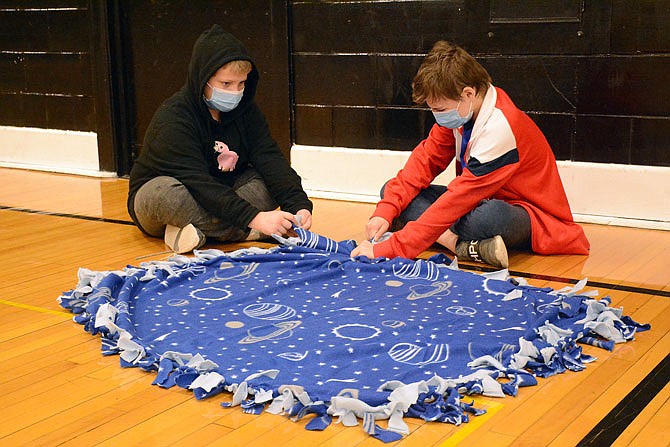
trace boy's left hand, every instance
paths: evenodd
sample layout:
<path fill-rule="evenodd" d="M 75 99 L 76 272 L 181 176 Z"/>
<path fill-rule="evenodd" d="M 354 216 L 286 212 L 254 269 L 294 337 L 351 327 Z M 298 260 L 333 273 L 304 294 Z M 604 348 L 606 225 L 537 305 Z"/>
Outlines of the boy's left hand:
<path fill-rule="evenodd" d="M 371 259 L 374 259 L 373 245 L 369 240 L 365 240 L 360 242 L 358 246 L 351 252 L 350 257 L 353 258 L 357 256 L 365 256 Z"/>
<path fill-rule="evenodd" d="M 303 210 L 300 210 L 295 214 L 301 217 L 300 222 L 300 228 L 307 230 L 309 230 L 312 224 L 312 215 L 310 211 L 306 209 L 301 209 Z"/>

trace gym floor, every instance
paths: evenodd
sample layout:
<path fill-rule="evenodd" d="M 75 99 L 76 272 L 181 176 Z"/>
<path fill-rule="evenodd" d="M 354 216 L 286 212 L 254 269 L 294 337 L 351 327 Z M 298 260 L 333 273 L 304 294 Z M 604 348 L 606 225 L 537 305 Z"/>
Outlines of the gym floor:
<path fill-rule="evenodd" d="M 9 446 L 178 445 L 368 446 L 380 444 L 361 429 L 334 424 L 322 432 L 308 432 L 303 428 L 307 421 L 291 422 L 287 417 L 267 414 L 255 416 L 219 407 L 230 395 L 197 402 L 189 391 L 151 386 L 154 375 L 135 368 L 121 369 L 118 356 L 102 357 L 99 339 L 84 332 L 56 302 L 57 297 L 77 284 L 77 269 L 113 270 L 169 256 L 162 240 L 145 237 L 132 224 L 125 209 L 128 184 L 126 179 L 104 179 L 0 168 L 0 235 L 5 247 L 0 253 L 3 269 L 0 285 L 0 406 L 5 409 L 0 424 L 0 444 Z M 670 231 L 583 224 L 592 246 L 590 256 L 540 256 L 527 253 L 510 253 L 510 274 L 527 279 L 533 285 L 560 288 L 588 277 L 587 290 L 598 289 L 600 297 L 607 295 L 638 323 L 651 323 L 653 330 L 637 334 L 634 342 L 619 345 L 611 352 L 584 345 L 584 351 L 599 358 L 584 370 L 539 380 L 538 386 L 521 389 L 517 398 L 476 398 L 477 404 L 489 412 L 458 427 L 406 418 L 412 433 L 394 445 L 405 446 L 485 445 L 489 446 L 670 445 L 670 396 L 668 355 L 670 348 Z M 313 231 L 338 240 L 364 238 L 363 228 L 375 205 L 315 199 Z M 210 244 L 206 246 L 227 251 L 250 246 L 270 247 L 268 243 Z M 462 269 L 480 271 L 487 268 L 461 262 Z M 436 246 L 421 256 L 429 256 L 441 250 Z"/>

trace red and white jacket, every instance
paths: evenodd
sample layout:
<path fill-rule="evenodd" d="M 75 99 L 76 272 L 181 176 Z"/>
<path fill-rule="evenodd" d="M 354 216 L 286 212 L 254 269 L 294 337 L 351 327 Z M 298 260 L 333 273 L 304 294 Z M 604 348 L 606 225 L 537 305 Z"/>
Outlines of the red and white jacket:
<path fill-rule="evenodd" d="M 408 224 L 389 239 L 373 246 L 375 257 L 399 257 L 414 258 L 436 241 L 455 221 L 472 210 L 484 199 L 496 198 L 523 207 L 530 216 L 532 232 L 531 241 L 533 251 L 540 254 L 589 254 L 589 243 L 581 227 L 574 222 L 566 195 L 558 171 L 554 155 L 542 132 L 524 112 L 518 109 L 504 91 L 490 85 L 476 119 L 465 154 L 466 167 L 457 161 L 457 177 L 448 184 L 448 190 L 415 221 Z M 390 222 L 400 214 L 416 196 L 432 182 L 445 169 L 460 150 L 463 129 L 448 129 L 435 124 L 427 137 L 416 146 L 405 165 L 386 186 L 384 199 L 379 202 L 372 216 L 379 216 Z"/>

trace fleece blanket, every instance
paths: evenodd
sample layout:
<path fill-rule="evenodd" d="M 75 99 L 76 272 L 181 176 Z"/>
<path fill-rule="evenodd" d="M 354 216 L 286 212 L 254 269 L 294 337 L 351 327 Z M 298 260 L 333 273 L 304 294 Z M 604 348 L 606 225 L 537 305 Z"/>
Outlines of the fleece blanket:
<path fill-rule="evenodd" d="M 362 424 L 367 433 L 388 443 L 409 432 L 404 416 L 459 424 L 480 413 L 463 397 L 471 393 L 492 396 L 516 395 L 518 387 L 536 385 L 536 377 L 583 369 L 592 358 L 582 353 L 579 343 L 587 343 L 611 350 L 614 344 L 632 340 L 636 331 L 650 329 L 623 315 L 622 309 L 611 308 L 609 298 L 595 299 L 593 294 L 578 294 L 586 282 L 561 290 L 532 287 L 501 272 L 478 274 L 462 271 L 443 254 L 427 260 L 350 258 L 354 241 L 338 242 L 298 228 L 298 238 L 281 239 L 281 245 L 270 249 L 245 249 L 230 253 L 214 250 L 195 251 L 196 257 L 174 256 L 168 261 L 150 262 L 116 271 L 98 272 L 80 268 L 78 285 L 58 298 L 61 305 L 75 314 L 74 320 L 90 333 L 101 337 L 103 355 L 119 354 L 122 366 L 156 371 L 155 385 L 167 388 L 178 386 L 192 390 L 197 400 L 226 392 L 233 395 L 222 406 L 238 406 L 250 413 L 268 411 L 298 419 L 311 414 L 307 429 L 322 430 L 335 420 L 346 425 Z M 389 420 L 382 429 L 377 423 L 379 419 Z"/>

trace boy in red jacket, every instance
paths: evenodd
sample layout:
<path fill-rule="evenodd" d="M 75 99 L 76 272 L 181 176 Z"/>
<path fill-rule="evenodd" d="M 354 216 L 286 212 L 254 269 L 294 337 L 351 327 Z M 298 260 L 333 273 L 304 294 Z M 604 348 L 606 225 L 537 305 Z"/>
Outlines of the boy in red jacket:
<path fill-rule="evenodd" d="M 351 256 L 414 258 L 436 241 L 463 259 L 483 262 L 501 268 L 508 268 L 507 247 L 529 249 L 540 254 L 589 254 L 589 243 L 581 227 L 574 222 L 558 171 L 554 155 L 542 132 L 524 112 L 518 109 L 504 91 L 494 86 L 486 70 L 461 48 L 444 41 L 438 41 L 426 57 L 413 80 L 413 100 L 418 104 L 426 103 L 432 110 L 436 121 L 427 138 L 416 146 L 402 170 L 383 187 L 381 199 L 366 226 L 367 241 L 362 241 Z M 446 169 L 455 156 L 457 175 L 447 186 L 431 185 L 436 176 Z M 398 229 L 386 240 L 379 242 L 381 236 L 391 228 Z"/>

